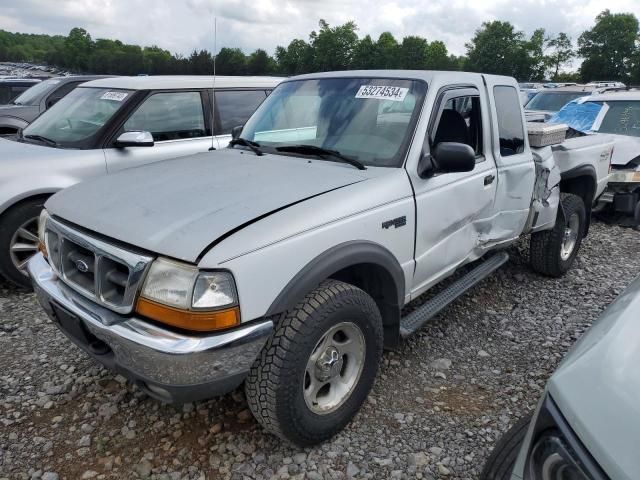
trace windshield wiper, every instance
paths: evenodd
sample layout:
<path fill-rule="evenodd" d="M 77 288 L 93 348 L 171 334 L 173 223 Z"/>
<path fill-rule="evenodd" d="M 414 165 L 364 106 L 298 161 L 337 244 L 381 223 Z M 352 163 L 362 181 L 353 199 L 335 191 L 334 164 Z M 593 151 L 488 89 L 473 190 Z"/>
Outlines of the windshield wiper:
<path fill-rule="evenodd" d="M 36 140 L 46 144 L 54 147 L 58 147 L 59 145 L 57 142 L 49 138 L 40 135 L 26 134 L 28 135 L 23 135 L 23 138 Z"/>
<path fill-rule="evenodd" d="M 249 148 L 258 156 L 264 155 L 264 152 L 260 148 L 260 144 L 256 142 L 245 139 L 241 137 L 237 137 L 239 138 L 233 139 L 229 142 L 229 146 L 233 147 L 233 146 L 237 145 L 244 146 Z"/>
<path fill-rule="evenodd" d="M 330 156 L 352 165 L 360 170 L 366 170 L 366 166 L 358 160 L 344 156 L 338 151 L 315 146 L 314 145 L 300 144 L 298 145 L 290 145 L 278 147 L 275 149 L 281 152 L 285 152 L 316 155 L 322 158 L 325 156 Z"/>

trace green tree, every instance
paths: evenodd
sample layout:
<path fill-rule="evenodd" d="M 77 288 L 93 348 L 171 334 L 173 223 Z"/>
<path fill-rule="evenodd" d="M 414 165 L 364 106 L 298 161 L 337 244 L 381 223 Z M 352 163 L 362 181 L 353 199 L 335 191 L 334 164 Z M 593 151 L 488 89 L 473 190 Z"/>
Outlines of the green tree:
<path fill-rule="evenodd" d="M 367 35 L 358 42 L 354 49 L 352 65 L 353 69 L 363 69 L 361 70 L 375 69 L 377 65 L 377 60 L 378 52 L 376 43 L 372 39 L 370 35 Z"/>
<path fill-rule="evenodd" d="M 383 32 L 379 37 L 376 44 L 377 50 L 376 67 L 382 69 L 390 69 L 397 68 L 399 63 L 399 52 L 400 48 L 396 39 L 390 32 Z"/>
<path fill-rule="evenodd" d="M 578 39 L 578 54 L 584 58 L 580 71 L 583 81 L 604 80 L 612 80 L 629 81 L 630 75 L 633 68 L 633 62 L 637 49 L 639 23 L 635 15 L 631 13 L 624 13 L 612 14 L 608 9 L 598 14 L 594 27 L 582 33 Z"/>
<path fill-rule="evenodd" d="M 346 70 L 352 67 L 354 53 L 358 40 L 356 32 L 357 28 L 354 22 L 348 22 L 343 25 L 331 28 L 327 22 L 321 19 L 319 22 L 320 29 L 317 33 L 313 31 L 310 36 L 310 45 L 314 52 L 314 70 L 319 71 Z"/>
<path fill-rule="evenodd" d="M 467 59 L 465 63 L 465 70 L 486 73 L 513 76 L 520 80 L 527 80 L 538 74 L 537 69 L 539 62 L 540 31 L 535 32 L 531 39 L 526 40 L 523 32 L 517 31 L 511 23 L 500 21 L 483 22 L 481 29 L 477 30 L 471 41 L 466 45 L 467 51 Z"/>
<path fill-rule="evenodd" d="M 89 64 L 93 42 L 88 32 L 81 28 L 76 27 L 71 30 L 65 41 L 65 46 L 64 59 L 66 66 L 79 70 L 87 70 Z"/>
<path fill-rule="evenodd" d="M 266 50 L 258 49 L 249 56 L 247 63 L 247 73 L 250 75 L 263 75 L 275 72 L 275 66 L 273 58 L 269 56 Z"/>
<path fill-rule="evenodd" d="M 550 53 L 546 54 L 550 79 L 557 82 L 560 75 L 560 70 L 568 64 L 575 56 L 572 40 L 566 33 L 562 32 L 547 39 L 546 44 L 548 49 L 550 49 Z"/>
<path fill-rule="evenodd" d="M 445 45 L 442 41 L 432 41 L 427 48 L 427 57 L 426 68 L 432 70 L 458 70 L 455 60 L 452 60 Z"/>
<path fill-rule="evenodd" d="M 276 50 L 276 59 L 280 73 L 292 75 L 304 73 L 312 71 L 313 65 L 313 49 L 308 43 L 300 39 L 294 39 L 287 48 L 279 47 Z"/>
<path fill-rule="evenodd" d="M 228 48 L 226 47 L 221 49 L 216 58 L 216 73 L 222 75 L 246 75 L 247 59 L 241 49 L 237 48 Z M 209 73 L 212 72 L 210 68 Z"/>
<path fill-rule="evenodd" d="M 522 46 L 525 56 L 522 62 L 520 62 L 520 69 L 515 76 L 520 79 L 538 81 L 544 80 L 546 71 L 548 67 L 548 59 L 545 55 L 546 38 L 544 29 L 536 29 L 528 41 L 523 42 Z"/>
<path fill-rule="evenodd" d="M 399 67 L 404 69 L 419 70 L 423 70 L 428 68 L 429 58 L 428 59 L 429 54 L 428 50 L 430 46 L 426 39 L 418 36 L 408 36 L 403 38 L 403 40 L 399 48 Z"/>

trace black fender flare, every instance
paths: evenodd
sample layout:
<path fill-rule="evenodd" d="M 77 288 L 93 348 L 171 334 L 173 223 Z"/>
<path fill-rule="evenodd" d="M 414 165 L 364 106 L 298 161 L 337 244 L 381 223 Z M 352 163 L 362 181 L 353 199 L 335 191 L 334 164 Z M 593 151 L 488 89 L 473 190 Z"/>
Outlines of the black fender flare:
<path fill-rule="evenodd" d="M 328 249 L 306 264 L 287 284 L 271 304 L 265 316 L 277 315 L 292 309 L 309 292 L 316 288 L 320 283 L 346 268 L 361 265 L 371 265 L 386 272 L 384 284 L 380 286 L 382 291 L 382 298 L 374 298 L 381 308 L 385 330 L 385 345 L 390 348 L 397 342 L 401 308 L 404 304 L 405 288 L 405 281 L 404 272 L 397 259 L 388 249 L 374 242 L 362 240 L 355 240 L 342 243 Z"/>

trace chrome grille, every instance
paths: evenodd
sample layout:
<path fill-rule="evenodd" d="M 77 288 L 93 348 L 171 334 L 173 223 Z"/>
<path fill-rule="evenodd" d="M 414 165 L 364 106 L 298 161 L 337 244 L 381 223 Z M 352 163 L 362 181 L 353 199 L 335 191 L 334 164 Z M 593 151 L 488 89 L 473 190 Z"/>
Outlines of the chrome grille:
<path fill-rule="evenodd" d="M 153 257 L 143 255 L 126 250 L 80 232 L 69 227 L 49 217 L 46 224 L 45 237 L 50 264 L 60 279 L 71 288 L 88 298 L 118 313 L 125 314 L 131 312 L 139 289 Z"/>

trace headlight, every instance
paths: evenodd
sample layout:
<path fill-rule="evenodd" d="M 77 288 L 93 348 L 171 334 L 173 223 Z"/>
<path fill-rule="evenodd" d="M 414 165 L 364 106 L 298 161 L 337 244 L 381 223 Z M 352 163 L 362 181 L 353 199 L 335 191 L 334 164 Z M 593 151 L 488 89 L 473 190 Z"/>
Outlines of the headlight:
<path fill-rule="evenodd" d="M 49 215 L 46 209 L 43 209 L 40 214 L 38 222 L 38 240 L 39 238 L 38 248 L 43 254 L 45 257 L 48 255 L 46 247 L 45 233 L 46 223 L 49 217 Z"/>
<path fill-rule="evenodd" d="M 560 432 L 551 432 L 542 436 L 536 443 L 531 452 L 530 462 L 529 467 L 531 480 L 589 480 L 589 478 L 574 459 L 575 455 L 565 443 Z"/>
<path fill-rule="evenodd" d="M 228 272 L 200 272 L 196 267 L 167 259 L 159 258 L 153 262 L 147 275 L 136 309 L 141 314 L 160 322 L 188 330 L 205 331 L 217 330 L 234 326 L 240 323 L 240 315 L 236 288 L 233 276 Z"/>

